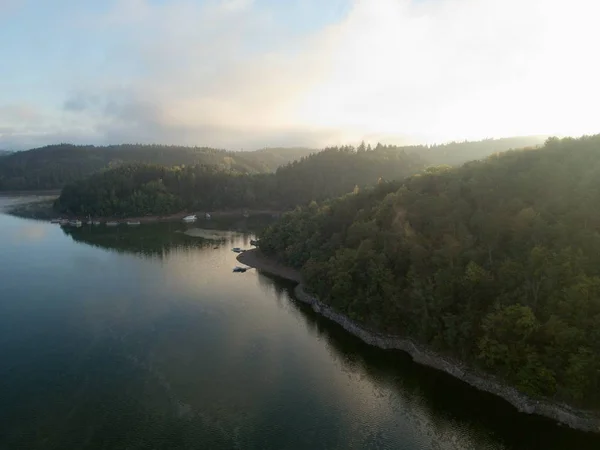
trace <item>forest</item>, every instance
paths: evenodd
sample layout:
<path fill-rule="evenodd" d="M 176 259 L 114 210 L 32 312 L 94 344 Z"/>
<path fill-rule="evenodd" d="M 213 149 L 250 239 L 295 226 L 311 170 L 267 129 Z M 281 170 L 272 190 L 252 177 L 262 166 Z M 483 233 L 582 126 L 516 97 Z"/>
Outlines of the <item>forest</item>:
<path fill-rule="evenodd" d="M 201 164 L 214 166 L 224 170 L 233 170 L 245 173 L 255 173 L 272 172 L 278 167 L 315 152 L 307 148 L 271 148 L 254 151 L 246 151 L 232 152 L 203 147 L 185 147 L 179 146 L 126 144 L 102 147 L 61 144 L 9 154 L 0 159 L 0 191 L 59 189 L 65 185 L 84 178 L 100 171 L 126 164 L 138 163 L 155 164 L 167 166 L 182 166 Z"/>
<path fill-rule="evenodd" d="M 84 179 L 98 172 L 124 165 L 137 163 L 160 165 L 168 167 L 198 165 L 213 166 L 221 170 L 252 174 L 261 173 L 271 173 L 280 167 L 308 156 L 317 150 L 302 147 L 280 148 L 266 148 L 254 151 L 228 151 L 202 147 L 129 144 L 105 146 L 77 146 L 69 144 L 61 144 L 8 154 L 0 153 L 6 156 L 0 159 L 0 191 L 61 189 L 67 184 Z M 376 149 L 394 149 L 408 153 L 415 153 L 430 164 L 461 164 L 470 160 L 482 158 L 499 151 L 537 145 L 543 143 L 543 138 L 534 136 L 483 140 L 475 142 L 455 142 L 441 145 L 394 147 L 377 144 Z M 357 148 L 361 150 L 372 150 L 363 143 Z"/>
<path fill-rule="evenodd" d="M 302 270 L 307 289 L 335 309 L 377 331 L 408 337 L 481 370 L 499 377 L 525 393 L 600 411 L 600 230 L 600 135 L 575 139 L 548 139 L 542 148 L 507 152 L 457 167 L 431 167 L 402 181 L 385 182 L 335 198 L 298 207 L 261 232 L 260 249 L 284 263 Z"/>
<path fill-rule="evenodd" d="M 375 183 L 380 179 L 403 178 L 425 168 L 425 163 L 417 156 L 392 147 L 382 147 L 372 150 L 350 147 L 330 148 L 281 167 L 274 173 L 252 174 L 205 165 L 167 167 L 156 165 L 141 164 L 125 165 L 98 173 L 84 180 L 66 185 L 56 203 L 58 211 L 77 215 L 108 216 L 127 216 L 162 215 L 182 211 L 209 211 L 240 208 L 286 210 L 313 200 L 321 201 Z"/>

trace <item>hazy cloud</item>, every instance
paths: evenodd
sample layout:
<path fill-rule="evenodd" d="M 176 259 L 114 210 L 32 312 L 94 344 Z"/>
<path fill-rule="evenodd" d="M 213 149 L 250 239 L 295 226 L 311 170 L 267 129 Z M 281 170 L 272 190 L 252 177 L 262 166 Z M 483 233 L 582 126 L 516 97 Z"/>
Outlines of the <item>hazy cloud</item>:
<path fill-rule="evenodd" d="M 269 10 L 250 0 L 212 0 L 202 3 L 186 0 L 159 2 L 147 0 L 118 0 L 110 12 L 85 23 L 99 32 L 122 37 L 118 48 L 111 48 L 110 61 L 123 61 L 127 71 L 109 70 L 70 88 L 62 105 L 36 124 L 31 121 L 8 134 L 15 143 L 19 130 L 27 143 L 61 136 L 98 142 L 157 142 L 237 148 L 270 145 L 325 145 L 376 137 L 390 141 L 439 140 L 526 134 L 577 134 L 600 131 L 592 110 L 600 99 L 597 83 L 600 69 L 595 53 L 600 33 L 594 22 L 600 11 L 596 2 L 577 0 L 357 0 L 338 22 L 304 34 L 290 33 Z M 0 127 L 17 126 L 15 121 L 4 123 L 0 108 Z M 0 131 L 0 147 L 8 140 Z"/>

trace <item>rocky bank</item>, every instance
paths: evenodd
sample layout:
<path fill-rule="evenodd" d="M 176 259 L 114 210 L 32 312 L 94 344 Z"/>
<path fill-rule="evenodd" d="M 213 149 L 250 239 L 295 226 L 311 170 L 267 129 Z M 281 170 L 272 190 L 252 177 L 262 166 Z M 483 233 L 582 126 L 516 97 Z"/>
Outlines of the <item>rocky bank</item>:
<path fill-rule="evenodd" d="M 535 399 L 500 381 L 491 376 L 476 372 L 457 360 L 444 357 L 409 339 L 399 336 L 383 335 L 367 329 L 327 306 L 317 298 L 307 293 L 304 289 L 301 274 L 297 270 L 282 265 L 264 255 L 257 248 L 240 254 L 237 259 L 242 263 L 260 270 L 298 283 L 295 289 L 295 296 L 298 300 L 311 306 L 314 311 L 335 322 L 368 344 L 384 349 L 395 349 L 403 351 L 409 354 L 415 362 L 444 372 L 480 390 L 494 394 L 506 400 L 521 412 L 544 416 L 575 429 L 591 432 L 600 432 L 600 416 L 594 412 L 577 409 L 564 404 Z"/>

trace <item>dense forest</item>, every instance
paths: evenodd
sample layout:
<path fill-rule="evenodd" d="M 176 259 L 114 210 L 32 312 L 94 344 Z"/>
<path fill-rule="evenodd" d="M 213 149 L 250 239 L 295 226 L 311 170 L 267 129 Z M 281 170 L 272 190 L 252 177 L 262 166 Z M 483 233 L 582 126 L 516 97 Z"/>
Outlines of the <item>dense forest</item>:
<path fill-rule="evenodd" d="M 374 187 L 321 203 L 315 202 L 287 214 L 261 234 L 260 249 L 303 271 L 307 288 L 332 307 L 378 331 L 406 336 L 500 377 L 532 396 L 543 396 L 600 411 L 600 217 L 600 135 L 578 139 L 549 139 L 541 149 L 508 152 L 456 168 L 434 167 L 400 182 L 381 182 Z"/>
<path fill-rule="evenodd" d="M 170 167 L 142 164 L 125 165 L 98 173 L 84 180 L 66 185 L 55 205 L 60 211 L 80 215 L 105 216 L 120 216 L 163 215 L 183 210 L 194 211 L 206 211 L 237 208 L 270 209 L 292 209 L 297 205 L 341 195 L 367 185 L 376 183 L 380 179 L 402 178 L 421 170 L 426 165 L 420 158 L 393 147 L 381 147 L 374 150 L 350 147 L 330 148 L 279 168 L 274 174 L 251 174 L 204 165 Z"/>
<path fill-rule="evenodd" d="M 232 170 L 244 173 L 254 173 L 271 172 L 280 166 L 310 154 L 315 151 L 305 148 L 280 148 L 266 149 L 250 152 L 231 152 L 209 148 L 153 145 L 119 145 L 103 147 L 61 144 L 26 151 L 16 152 L 2 158 L 0 162 L 0 190 L 27 190 L 60 189 L 66 184 L 86 177 L 101 170 L 125 164 L 134 163 L 156 164 L 168 166 L 201 164 L 214 166 L 224 170 Z"/>
<path fill-rule="evenodd" d="M 0 190 L 30 190 L 61 189 L 64 185 L 80 180 L 100 171 L 126 164 L 141 163 L 168 166 L 186 166 L 199 164 L 213 166 L 225 171 L 232 171 L 240 173 L 273 173 L 277 168 L 307 156 L 315 151 L 303 147 L 284 148 L 267 148 L 251 152 L 245 151 L 230 152 L 208 148 L 155 145 L 118 145 L 102 147 L 61 144 L 6 155 L 0 162 Z M 396 147 L 377 145 L 376 150 L 383 148 L 417 154 L 430 164 L 461 164 L 470 160 L 483 158 L 495 152 L 541 144 L 544 140 L 539 137 L 518 137 L 514 138 L 492 139 L 475 142 L 455 142 L 444 145 Z M 371 147 L 361 143 L 358 150 L 371 150 Z"/>

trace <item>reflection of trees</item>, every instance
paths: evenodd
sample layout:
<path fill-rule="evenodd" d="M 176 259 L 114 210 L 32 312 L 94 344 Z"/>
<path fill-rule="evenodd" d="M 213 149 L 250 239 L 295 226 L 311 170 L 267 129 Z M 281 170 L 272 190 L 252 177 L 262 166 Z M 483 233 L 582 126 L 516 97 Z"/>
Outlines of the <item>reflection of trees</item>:
<path fill-rule="evenodd" d="M 439 442 L 451 440 L 460 448 L 486 448 L 518 450 L 528 450 L 532 448 L 545 448 L 555 450 L 565 450 L 573 448 L 593 450 L 600 447 L 600 438 L 562 427 L 542 417 L 519 413 L 505 401 L 490 394 L 481 392 L 446 374 L 414 363 L 408 354 L 398 351 L 378 349 L 368 345 L 348 333 L 340 326 L 316 313 L 309 306 L 293 300 L 294 309 L 305 319 L 309 331 L 318 335 L 327 345 L 332 358 L 339 362 L 343 370 L 354 376 L 358 373 L 369 378 L 381 389 L 391 389 L 400 400 L 394 401 L 399 413 L 410 416 L 424 433 L 435 433 Z M 286 291 L 290 293 L 289 285 L 281 284 L 279 279 L 268 276 L 258 276 L 261 286 L 280 285 L 279 295 Z M 382 390 L 383 396 L 388 394 Z"/>
<path fill-rule="evenodd" d="M 68 235 L 75 241 L 101 248 L 113 250 L 122 253 L 126 253 L 163 258 L 174 250 L 192 248 L 211 248 L 224 245 L 226 241 L 214 241 L 185 235 L 181 229 L 170 224 L 153 224 L 134 227 L 120 226 L 113 228 L 103 226 L 93 227 L 85 226 L 80 228 L 62 227 L 63 232 Z"/>
<path fill-rule="evenodd" d="M 258 283 L 262 291 L 267 295 L 271 294 L 275 296 L 279 306 L 282 306 L 286 298 L 291 294 L 294 283 L 263 272 L 258 271 L 258 278 L 257 276 Z"/>
<path fill-rule="evenodd" d="M 241 235 L 244 248 L 249 246 L 254 234 L 269 224 L 273 219 L 269 216 L 262 215 L 241 219 L 237 217 L 221 217 L 208 221 L 202 219 L 193 224 L 186 224 L 179 222 L 164 222 L 145 224 L 135 227 L 131 227 L 123 224 L 116 227 L 96 226 L 85 225 L 81 228 L 63 227 L 62 231 L 76 241 L 101 248 L 113 250 L 124 253 L 131 253 L 144 256 L 163 257 L 176 249 L 199 248 L 211 248 L 238 243 Z M 218 239 L 205 239 L 201 237 L 188 236 L 183 232 L 192 228 L 200 228 L 214 230 L 224 230 L 236 232 L 229 235 L 224 235 Z"/>

